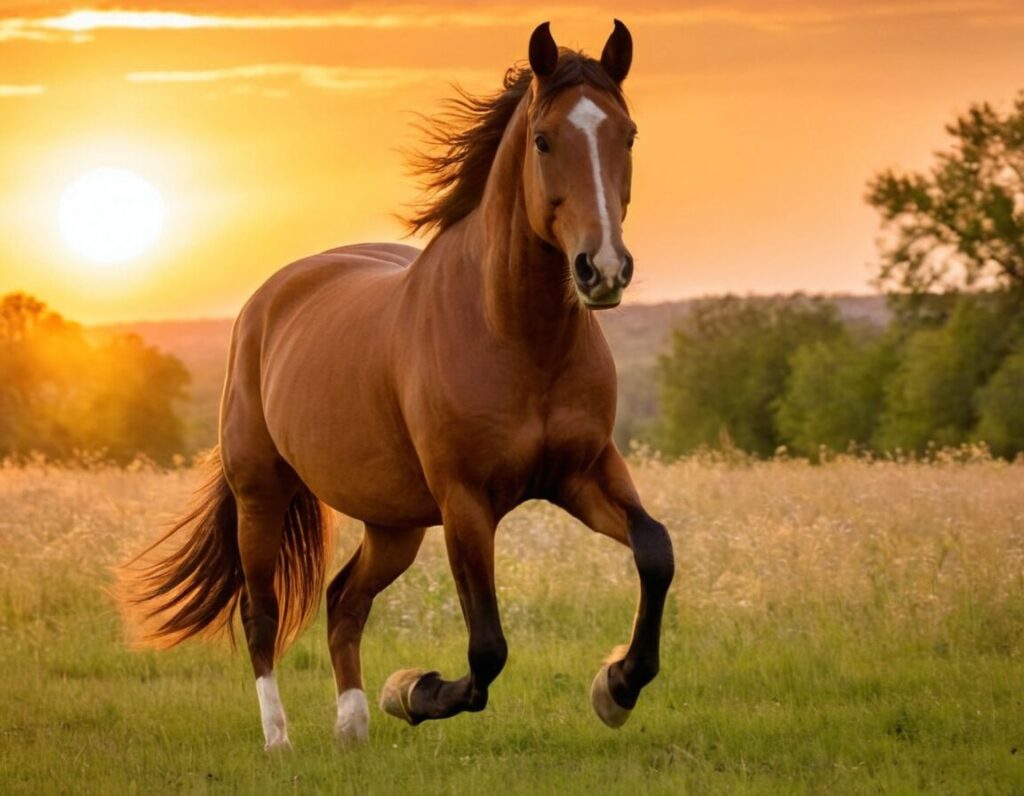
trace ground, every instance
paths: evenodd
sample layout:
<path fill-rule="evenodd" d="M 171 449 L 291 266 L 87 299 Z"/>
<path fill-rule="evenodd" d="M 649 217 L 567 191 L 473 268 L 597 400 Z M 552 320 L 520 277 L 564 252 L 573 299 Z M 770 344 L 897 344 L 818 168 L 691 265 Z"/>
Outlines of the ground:
<path fill-rule="evenodd" d="M 0 468 L 0 781 L 5 792 L 146 793 L 178 792 L 307 793 L 1020 793 L 1024 786 L 1024 467 L 968 454 L 927 464 L 843 459 L 820 466 L 785 460 L 759 463 L 703 457 L 670 464 L 639 458 L 632 465 L 649 510 L 672 530 L 679 564 L 665 623 L 662 675 L 643 694 L 631 721 L 618 732 L 603 727 L 591 712 L 586 691 L 603 655 L 628 637 L 637 583 L 628 553 L 543 504 L 530 504 L 508 517 L 499 530 L 498 583 L 511 656 L 484 712 L 411 728 L 371 707 L 371 741 L 360 748 L 339 748 L 332 736 L 334 695 L 322 613 L 279 665 L 279 683 L 291 723 L 292 752 L 264 754 L 255 693 L 246 655 L 222 641 L 193 642 L 166 652 L 131 650 L 110 592 L 110 569 L 183 506 L 198 476 L 193 470 Z M 464 672 L 465 637 L 439 534 L 433 530 L 415 567 L 379 599 L 364 639 L 364 668 L 370 700 L 395 668 L 421 665 L 454 675 Z M 339 561 L 358 539 L 358 526 L 339 517 Z"/>

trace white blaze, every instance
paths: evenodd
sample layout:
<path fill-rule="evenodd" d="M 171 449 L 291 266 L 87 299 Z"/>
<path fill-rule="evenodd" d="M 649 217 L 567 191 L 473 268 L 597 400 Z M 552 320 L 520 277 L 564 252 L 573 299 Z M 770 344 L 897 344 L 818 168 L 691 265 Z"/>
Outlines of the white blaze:
<path fill-rule="evenodd" d="M 567 117 L 568 121 L 581 131 L 587 139 L 595 187 L 599 217 L 602 229 L 602 240 L 598 251 L 593 258 L 594 264 L 605 278 L 611 282 L 618 270 L 619 262 L 611 246 L 611 238 L 610 221 L 603 179 L 601 175 L 597 131 L 602 122 L 608 117 L 595 102 L 586 97 L 581 97 Z M 607 263 L 607 270 L 603 264 Z"/>
<path fill-rule="evenodd" d="M 290 746 L 287 731 L 287 721 L 274 676 L 270 674 L 256 679 L 256 688 L 259 701 L 266 750 Z"/>

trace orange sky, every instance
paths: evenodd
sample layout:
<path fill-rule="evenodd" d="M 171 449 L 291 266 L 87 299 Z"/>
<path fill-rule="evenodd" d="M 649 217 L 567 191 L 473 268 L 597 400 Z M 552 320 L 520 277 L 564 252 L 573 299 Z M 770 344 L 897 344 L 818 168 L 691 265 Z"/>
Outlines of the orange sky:
<path fill-rule="evenodd" d="M 295 258 L 342 243 L 397 238 L 403 233 L 392 214 L 417 197 L 398 150 L 417 142 L 411 111 L 431 112 L 453 79 L 474 90 L 493 90 L 507 65 L 522 58 L 534 24 L 550 18 L 557 42 L 599 53 L 616 14 L 630 26 L 637 53 L 626 87 L 640 131 L 635 153 L 634 199 L 624 236 L 637 261 L 637 278 L 626 300 L 647 302 L 720 292 L 867 291 L 877 222 L 862 200 L 866 179 L 886 165 L 922 168 L 944 140 L 942 126 L 975 99 L 1006 105 L 1024 84 L 1024 5 L 1006 0 L 817 2 L 793 0 L 771 2 L 489 3 L 376 4 L 181 1 L 88 6 L 100 14 L 62 3 L 0 1 L 0 292 L 31 291 L 67 316 L 87 322 L 232 314 L 268 273 Z M 62 191 L 77 175 L 104 165 L 127 167 L 146 177 L 162 191 L 170 214 L 157 246 L 129 263 L 103 269 L 70 251 L 57 232 L 57 204 Z"/>

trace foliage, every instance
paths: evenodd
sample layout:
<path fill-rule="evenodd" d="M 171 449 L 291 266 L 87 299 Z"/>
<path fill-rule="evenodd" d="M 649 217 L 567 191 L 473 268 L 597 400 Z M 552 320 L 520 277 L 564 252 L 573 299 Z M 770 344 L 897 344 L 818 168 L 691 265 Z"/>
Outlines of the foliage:
<path fill-rule="evenodd" d="M 827 341 L 840 335 L 842 327 L 834 307 L 822 301 L 798 296 L 787 299 L 744 299 L 733 297 L 700 303 L 674 333 L 670 352 L 660 360 L 663 415 L 658 441 L 660 449 L 675 456 L 705 446 L 713 448 L 732 445 L 760 455 L 771 455 L 782 441 L 775 424 L 773 405 L 787 382 L 792 354 L 807 340 Z"/>
<path fill-rule="evenodd" d="M 986 102 L 972 107 L 946 129 L 954 140 L 949 150 L 936 154 L 936 162 L 929 174 L 883 171 L 869 183 L 866 200 L 879 211 L 883 221 L 882 260 L 876 284 L 885 289 L 917 295 L 970 288 L 999 289 L 1024 287 L 1024 91 L 1004 116 Z"/>
<path fill-rule="evenodd" d="M 899 315 L 884 329 L 839 323 L 826 303 L 809 304 L 803 297 L 769 303 L 729 299 L 707 303 L 675 334 L 672 354 L 663 358 L 660 372 L 664 418 L 652 441 L 662 451 L 674 456 L 700 447 L 736 448 L 764 457 L 780 446 L 816 460 L 821 450 L 842 451 L 852 446 L 881 453 L 901 451 L 920 454 L 936 446 L 954 446 L 976 441 L 990 443 L 995 454 L 1011 458 L 1024 450 L 1024 392 L 1020 385 L 1024 363 L 1024 313 L 1018 291 L 1004 292 L 963 295 L 945 302 L 945 318 Z"/>
<path fill-rule="evenodd" d="M 816 458 L 821 447 L 837 452 L 872 440 L 884 400 L 884 383 L 897 362 L 897 349 L 891 334 L 845 330 L 831 341 L 814 340 L 799 347 L 790 361 L 791 373 L 784 392 L 776 402 L 776 419 L 779 435 L 793 452 Z"/>
<path fill-rule="evenodd" d="M 60 461 L 84 452 L 99 453 L 122 464 L 142 455 L 164 464 L 182 451 L 182 426 L 174 405 L 183 399 L 189 375 L 179 361 L 145 345 L 134 335 L 112 335 L 95 341 L 78 325 L 67 321 L 34 298 L 21 294 L 11 294 L 0 299 L 0 458 L 38 453 Z"/>
<path fill-rule="evenodd" d="M 1024 450 L 1024 379 L 1024 336 L 1017 341 L 1015 350 L 1007 356 L 989 382 L 977 392 L 975 404 L 979 420 L 975 434 L 977 438 L 984 440 L 997 455 L 1010 457 Z"/>
<path fill-rule="evenodd" d="M 879 450 L 903 449 L 922 452 L 930 443 L 941 446 L 960 444 L 973 438 L 979 421 L 975 397 L 1001 365 L 1024 320 L 1015 302 L 1000 294 L 975 296 L 965 295 L 957 302 L 948 321 L 940 326 L 914 331 L 907 339 L 900 356 L 900 363 L 885 387 L 885 404 L 875 443 Z M 1018 405 L 1017 415 L 1023 411 Z"/>

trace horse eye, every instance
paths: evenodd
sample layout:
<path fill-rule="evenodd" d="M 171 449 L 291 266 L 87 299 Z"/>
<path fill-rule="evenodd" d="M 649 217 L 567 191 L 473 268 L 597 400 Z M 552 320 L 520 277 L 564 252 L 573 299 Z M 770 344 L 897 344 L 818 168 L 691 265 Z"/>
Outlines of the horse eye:
<path fill-rule="evenodd" d="M 627 140 L 627 148 L 628 150 L 632 150 L 634 146 L 635 138 L 635 136 L 630 136 Z"/>
<path fill-rule="evenodd" d="M 535 139 L 535 145 L 538 151 L 542 153 L 546 153 L 550 152 L 550 147 L 549 143 L 546 138 L 542 135 L 537 135 Z"/>

